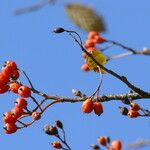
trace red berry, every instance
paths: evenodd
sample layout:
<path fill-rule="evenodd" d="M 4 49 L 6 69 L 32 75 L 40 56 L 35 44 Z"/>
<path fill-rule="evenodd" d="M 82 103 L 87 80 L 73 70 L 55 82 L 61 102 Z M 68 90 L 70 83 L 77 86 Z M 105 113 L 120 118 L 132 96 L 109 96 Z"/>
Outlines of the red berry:
<path fill-rule="evenodd" d="M 15 117 L 18 118 L 23 115 L 24 111 L 23 113 L 23 109 L 16 106 L 11 110 L 12 114 L 14 114 Z"/>
<path fill-rule="evenodd" d="M 10 134 L 15 133 L 17 131 L 17 127 L 15 123 L 6 123 L 4 127 L 5 133 Z"/>
<path fill-rule="evenodd" d="M 27 86 L 21 86 L 18 90 L 18 94 L 22 97 L 23 97 L 27 98 L 31 96 L 31 89 Z"/>
<path fill-rule="evenodd" d="M 83 103 L 81 108 L 84 113 L 91 113 L 93 109 L 93 101 L 90 99 L 86 99 Z"/>
<path fill-rule="evenodd" d="M 19 74 L 20 75 L 18 70 L 13 70 L 11 77 L 11 78 L 15 79 L 15 80 L 19 78 Z"/>
<path fill-rule="evenodd" d="M 93 107 L 95 114 L 97 114 L 99 117 L 103 112 L 103 108 L 101 102 L 94 102 Z"/>
<path fill-rule="evenodd" d="M 2 73 L 3 75 L 11 77 L 13 71 L 11 66 L 4 66 L 2 69 Z"/>
<path fill-rule="evenodd" d="M 106 41 L 105 40 L 103 37 L 102 37 L 98 35 L 97 34 L 94 38 L 94 42 L 100 44 Z"/>
<path fill-rule="evenodd" d="M 129 110 L 127 115 L 129 115 L 127 116 L 131 118 L 135 118 L 139 116 L 140 116 L 139 112 L 135 110 L 131 110 L 133 109 Z"/>
<path fill-rule="evenodd" d="M 113 150 L 121 150 L 122 146 L 122 145 L 120 140 L 116 140 L 112 142 L 111 146 Z"/>
<path fill-rule="evenodd" d="M 4 123 L 14 123 L 18 120 L 17 119 L 11 112 L 6 112 L 4 115 L 3 119 Z"/>
<path fill-rule="evenodd" d="M 41 118 L 41 114 L 38 112 L 33 112 L 32 115 L 33 120 L 39 120 Z"/>
<path fill-rule="evenodd" d="M 130 106 L 132 110 L 139 111 L 140 110 L 140 106 L 136 103 L 132 103 L 134 102 L 130 103 Z"/>
<path fill-rule="evenodd" d="M 62 146 L 60 142 L 58 141 L 53 141 L 55 142 L 51 143 L 53 148 L 60 149 L 62 148 Z"/>
<path fill-rule="evenodd" d="M 23 98 L 17 98 L 16 101 L 16 107 L 17 107 L 21 109 L 23 109 L 27 107 L 27 101 Z"/>
<path fill-rule="evenodd" d="M 84 47 L 88 49 L 88 48 L 93 47 L 95 46 L 95 42 L 91 39 L 88 39 L 85 43 Z"/>
<path fill-rule="evenodd" d="M 5 75 L 1 72 L 0 75 L 0 84 L 7 84 L 9 81 L 9 76 Z"/>
<path fill-rule="evenodd" d="M 89 71 L 90 70 L 88 65 L 86 63 L 82 65 L 81 69 L 84 71 Z"/>
<path fill-rule="evenodd" d="M 0 94 L 2 94 L 8 91 L 9 90 L 9 86 L 5 84 L 0 84 Z"/>
<path fill-rule="evenodd" d="M 12 82 L 14 83 L 10 83 L 9 86 L 9 90 L 13 92 L 14 93 L 18 94 L 18 90 L 20 87 L 22 85 L 16 82 Z"/>
<path fill-rule="evenodd" d="M 5 66 L 8 66 L 12 68 L 12 70 L 16 70 L 17 68 L 17 66 L 15 62 L 11 60 L 7 60 L 9 61 L 6 61 Z"/>
<path fill-rule="evenodd" d="M 90 33 L 89 31 L 88 38 L 88 39 L 92 39 L 97 35 L 99 35 L 99 33 L 95 31 L 91 31 Z"/>

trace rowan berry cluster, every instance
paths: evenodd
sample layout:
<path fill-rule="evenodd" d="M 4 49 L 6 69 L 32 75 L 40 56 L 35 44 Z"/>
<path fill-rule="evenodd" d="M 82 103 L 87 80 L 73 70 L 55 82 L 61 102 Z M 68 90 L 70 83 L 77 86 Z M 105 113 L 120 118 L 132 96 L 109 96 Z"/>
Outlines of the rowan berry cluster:
<path fill-rule="evenodd" d="M 105 42 L 105 40 L 99 33 L 95 31 L 90 31 L 92 32 L 89 32 L 87 39 L 85 42 L 84 46 L 87 51 L 87 52 L 91 53 L 96 50 L 97 50 L 96 45 L 97 44 L 101 44 Z M 89 71 L 90 70 L 88 64 L 86 63 L 84 63 L 81 68 L 83 71 Z M 83 52 L 82 54 L 83 58 L 86 58 L 87 56 L 88 55 Z M 97 68 L 94 69 L 97 70 Z"/>
<path fill-rule="evenodd" d="M 140 116 L 149 116 L 150 114 L 150 112 L 147 110 L 140 107 L 137 103 L 132 102 L 129 104 L 129 108 L 125 107 L 119 107 L 120 109 L 121 114 L 129 117 L 130 118 L 136 118 Z"/>
<path fill-rule="evenodd" d="M 99 144 L 103 146 L 108 150 L 121 150 L 122 148 L 122 144 L 120 140 L 114 140 L 111 142 L 110 138 L 106 136 L 100 136 L 100 138 L 99 136 L 97 140 L 98 144 Z M 90 146 L 94 149 L 92 150 L 100 150 L 100 146 L 96 144 L 94 144 Z"/>
<path fill-rule="evenodd" d="M 15 102 L 15 106 L 11 109 L 13 110 L 7 112 L 3 114 L 4 127 L 5 133 L 10 134 L 15 133 L 20 127 L 17 126 L 17 122 L 24 125 L 24 128 L 26 125 L 21 122 L 20 119 L 21 119 L 23 115 L 28 114 L 32 115 L 32 117 L 35 121 L 36 120 L 40 118 L 40 115 L 35 112 L 31 113 L 27 108 L 28 103 L 26 99 L 24 98 L 28 98 L 31 97 L 31 89 L 27 86 L 22 84 L 19 80 L 19 70 L 15 62 L 11 60 L 7 60 L 2 68 L 0 75 L 0 93 L 2 94 L 6 92 L 11 92 L 19 95 Z"/>

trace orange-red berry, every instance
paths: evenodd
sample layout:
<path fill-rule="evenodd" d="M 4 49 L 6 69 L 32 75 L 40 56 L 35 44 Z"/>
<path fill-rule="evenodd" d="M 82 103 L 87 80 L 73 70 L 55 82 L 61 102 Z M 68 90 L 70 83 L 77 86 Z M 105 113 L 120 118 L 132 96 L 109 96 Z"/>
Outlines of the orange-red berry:
<path fill-rule="evenodd" d="M 4 66 L 2 69 L 2 74 L 6 76 L 11 77 L 13 71 L 11 66 Z"/>
<path fill-rule="evenodd" d="M 17 130 L 17 125 L 14 123 L 6 123 L 4 127 L 5 133 L 10 134 L 15 133 Z"/>
<path fill-rule="evenodd" d="M 32 115 L 33 120 L 39 120 L 41 118 L 41 114 L 38 112 L 33 112 Z"/>
<path fill-rule="evenodd" d="M 88 38 L 88 39 L 92 39 L 96 36 L 100 34 L 99 33 L 95 31 L 91 31 L 90 33 L 89 31 Z"/>
<path fill-rule="evenodd" d="M 91 113 L 93 109 L 93 101 L 90 99 L 86 99 L 83 103 L 81 108 L 84 113 Z"/>
<path fill-rule="evenodd" d="M 100 137 L 99 136 L 97 140 L 98 142 L 98 143 L 104 146 L 108 145 L 107 144 L 107 137 L 101 136 Z"/>
<path fill-rule="evenodd" d="M 106 40 L 102 37 L 98 35 L 97 34 L 94 38 L 94 42 L 98 44 L 104 43 L 105 41 Z"/>
<path fill-rule="evenodd" d="M 60 142 L 58 141 L 53 141 L 55 142 L 51 143 L 53 148 L 60 149 L 62 148 L 62 146 Z"/>
<path fill-rule="evenodd" d="M 82 65 L 81 69 L 84 71 L 89 71 L 90 70 L 88 65 L 86 63 Z"/>
<path fill-rule="evenodd" d="M 23 109 L 16 106 L 11 110 L 11 111 L 13 115 L 17 118 L 18 118 L 23 115 L 24 111 L 23 113 Z"/>
<path fill-rule="evenodd" d="M 3 119 L 4 123 L 14 123 L 18 120 L 17 119 L 11 112 L 6 112 L 4 115 Z"/>
<path fill-rule="evenodd" d="M 8 91 L 9 90 L 9 86 L 5 84 L 0 84 L 0 94 L 2 94 Z"/>
<path fill-rule="evenodd" d="M 9 86 L 9 90 L 12 91 L 12 92 L 17 94 L 18 92 L 19 87 L 20 89 L 21 84 L 16 82 L 12 82 L 14 83 L 10 83 Z"/>
<path fill-rule="evenodd" d="M 26 108 L 28 103 L 27 102 L 24 98 L 20 97 L 22 98 L 17 98 L 15 104 L 16 102 L 16 107 L 21 108 L 19 109 L 23 109 Z"/>
<path fill-rule="evenodd" d="M 122 146 L 122 144 L 120 140 L 114 140 L 111 145 L 112 149 L 115 150 L 121 150 Z"/>
<path fill-rule="evenodd" d="M 9 76 L 5 75 L 1 72 L 0 75 L 0 84 L 7 84 L 8 83 L 10 79 L 9 80 Z"/>
<path fill-rule="evenodd" d="M 87 39 L 89 40 L 86 40 L 84 47 L 88 49 L 90 47 L 94 47 L 95 46 L 95 42 L 91 39 Z"/>
<path fill-rule="evenodd" d="M 11 60 L 9 60 L 5 62 L 5 66 L 8 66 L 12 68 L 12 70 L 16 70 L 17 68 L 17 66 L 15 62 Z"/>
<path fill-rule="evenodd" d="M 18 90 L 18 94 L 22 97 L 23 97 L 27 98 L 31 96 L 31 89 L 27 86 L 21 86 Z"/>
<path fill-rule="evenodd" d="M 132 103 L 134 102 L 130 103 L 130 105 L 131 109 L 136 111 L 140 110 L 140 106 L 136 103 Z"/>
<path fill-rule="evenodd" d="M 93 103 L 93 107 L 95 114 L 97 114 L 99 117 L 103 112 L 103 107 L 101 103 L 102 102 L 95 102 Z"/>
<path fill-rule="evenodd" d="M 139 112 L 131 109 L 132 110 L 129 110 L 127 115 L 129 115 L 127 116 L 131 118 L 135 118 L 139 116 L 140 116 Z"/>
<path fill-rule="evenodd" d="M 11 78 L 15 79 L 15 80 L 19 78 L 19 74 L 20 75 L 18 70 L 16 69 L 17 70 L 13 70 L 11 77 Z"/>

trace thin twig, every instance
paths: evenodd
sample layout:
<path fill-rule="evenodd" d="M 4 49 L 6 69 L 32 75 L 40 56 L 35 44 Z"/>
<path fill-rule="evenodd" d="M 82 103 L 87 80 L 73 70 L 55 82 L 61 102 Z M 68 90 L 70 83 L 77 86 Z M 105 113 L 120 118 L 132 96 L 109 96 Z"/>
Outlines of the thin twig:
<path fill-rule="evenodd" d="M 33 101 L 38 107 L 42 112 L 42 109 L 38 102 L 36 100 L 33 96 L 30 96 Z"/>
<path fill-rule="evenodd" d="M 105 41 L 113 44 L 121 47 L 124 49 L 125 49 L 133 53 L 137 53 L 135 52 L 137 51 L 132 48 L 126 46 L 118 42 L 110 40 L 105 40 Z"/>

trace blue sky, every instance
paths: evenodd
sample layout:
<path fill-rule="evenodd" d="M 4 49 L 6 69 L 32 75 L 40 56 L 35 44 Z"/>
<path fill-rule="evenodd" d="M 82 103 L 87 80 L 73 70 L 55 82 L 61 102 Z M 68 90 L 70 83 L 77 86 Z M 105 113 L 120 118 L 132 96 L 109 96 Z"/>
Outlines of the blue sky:
<path fill-rule="evenodd" d="M 52 6 L 46 6 L 38 11 L 18 16 L 12 16 L 14 9 L 36 3 L 36 0 L 32 0 L 28 1 L 24 0 L 17 1 L 17 0 L 10 1 L 6 0 L 2 0 L 0 7 L 1 24 L 0 33 L 0 63 L 2 67 L 4 61 L 11 59 L 15 61 L 21 70 L 25 70 L 31 79 L 36 88 L 52 95 L 56 95 L 72 97 L 71 89 L 75 88 L 79 89 L 89 95 L 94 91 L 99 80 L 99 76 L 93 72 L 87 73 L 82 72 L 80 68 L 83 62 L 81 55 L 81 51 L 77 44 L 66 34 L 55 35 L 51 31 L 56 27 L 61 26 L 65 28 L 77 31 L 85 41 L 87 34 L 72 24 L 66 15 L 64 8 L 64 4 L 68 2 L 74 2 L 69 0 L 59 2 Z M 12 135 L 7 135 L 2 131 L 3 123 L 1 118 L 0 125 L 1 138 L 0 136 L 0 145 L 7 150 L 11 148 L 12 150 L 19 149 L 23 150 L 30 149 L 42 149 L 47 150 L 51 149 L 50 144 L 54 139 L 44 134 L 42 130 L 43 127 L 46 123 L 53 124 L 55 120 L 61 120 L 64 124 L 66 130 L 68 142 L 73 149 L 90 149 L 89 145 L 97 142 L 97 137 L 101 135 L 107 135 L 114 139 L 119 139 L 125 144 L 133 142 L 140 138 L 150 139 L 149 133 L 150 125 L 149 118 L 143 118 L 131 119 L 121 116 L 118 111 L 118 106 L 124 106 L 121 102 L 114 101 L 103 104 L 104 110 L 104 114 L 99 117 L 93 114 L 87 115 L 81 113 L 81 103 L 72 104 L 66 103 L 55 105 L 45 112 L 41 120 L 40 120 L 28 128 L 19 131 Z M 150 33 L 149 27 L 150 25 L 150 20 L 149 16 L 150 12 L 149 6 L 150 2 L 149 0 L 128 0 L 124 1 L 116 0 L 93 0 L 92 2 L 84 0 L 82 2 L 94 8 L 96 12 L 103 15 L 107 28 L 107 32 L 102 35 L 106 38 L 114 40 L 133 48 L 139 50 L 145 47 L 150 47 L 149 37 Z M 113 60 L 109 62 L 106 66 L 120 74 L 124 75 L 134 84 L 146 90 L 149 90 L 149 77 L 150 73 L 149 66 L 150 60 L 148 56 L 129 56 L 129 57 Z M 104 77 L 104 81 L 99 95 L 107 94 L 127 93 L 130 90 L 118 80 L 107 74 Z M 1 117 L 4 112 L 8 111 L 13 107 L 13 103 L 18 96 L 12 93 L 8 93 L 0 96 L 0 111 Z M 113 55 L 124 52 L 126 51 L 118 47 L 114 47 L 106 52 L 109 55 Z M 143 107 L 149 109 L 147 100 L 139 100 L 138 103 Z M 28 84 L 24 77 L 22 77 L 23 84 Z M 150 148 L 143 148 L 143 150 L 147 150 Z"/>

